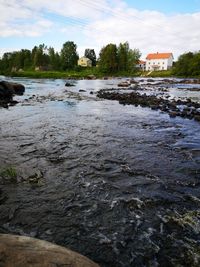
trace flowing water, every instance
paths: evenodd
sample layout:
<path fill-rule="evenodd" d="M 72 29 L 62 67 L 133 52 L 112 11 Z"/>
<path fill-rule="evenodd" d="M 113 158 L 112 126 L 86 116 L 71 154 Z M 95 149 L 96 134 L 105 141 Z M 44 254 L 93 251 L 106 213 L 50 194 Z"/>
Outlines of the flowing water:
<path fill-rule="evenodd" d="M 77 251 L 99 263 L 101 267 L 162 266 L 200 266 L 200 143 L 200 122 L 181 118 L 171 118 L 166 114 L 146 108 L 120 105 L 117 101 L 99 100 L 95 94 L 99 89 L 116 87 L 118 80 L 89 80 L 74 81 L 75 87 L 65 87 L 65 80 L 39 80 L 18 78 L 12 80 L 24 84 L 27 89 L 23 97 L 16 97 L 20 104 L 8 109 L 0 109 L 0 170 L 12 168 L 18 173 L 16 181 L 0 178 L 0 232 L 26 235 L 50 241 Z M 182 85 L 180 80 L 176 84 L 165 86 L 165 96 L 180 98 L 189 98 L 200 103 L 200 92 Z M 152 85 L 144 86 L 149 93 L 164 94 Z"/>

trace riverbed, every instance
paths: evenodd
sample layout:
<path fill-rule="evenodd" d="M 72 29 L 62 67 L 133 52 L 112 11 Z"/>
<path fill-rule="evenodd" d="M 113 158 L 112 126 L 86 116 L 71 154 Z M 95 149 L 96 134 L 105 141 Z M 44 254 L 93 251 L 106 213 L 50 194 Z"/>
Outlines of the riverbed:
<path fill-rule="evenodd" d="M 15 180 L 0 178 L 0 232 L 25 235 L 47 240 L 74 250 L 90 258 L 104 267 L 188 266 L 195 267 L 200 266 L 200 136 L 200 122 L 179 117 L 172 118 L 167 113 L 145 107 L 129 105 L 121 105 L 116 101 L 100 99 L 95 94 L 101 89 L 117 88 L 120 79 L 68 81 L 75 86 L 65 87 L 66 80 L 14 78 L 11 80 L 22 84 L 26 87 L 25 95 L 14 97 L 19 103 L 15 106 L 0 110 L 0 170 L 13 169 L 16 174 Z M 170 84 L 164 83 L 158 86 L 154 85 L 163 81 L 156 79 L 149 84 L 144 78 L 138 92 L 176 99 L 189 99 L 200 104 L 200 85 L 181 84 L 181 79 L 177 79 L 177 83 Z"/>

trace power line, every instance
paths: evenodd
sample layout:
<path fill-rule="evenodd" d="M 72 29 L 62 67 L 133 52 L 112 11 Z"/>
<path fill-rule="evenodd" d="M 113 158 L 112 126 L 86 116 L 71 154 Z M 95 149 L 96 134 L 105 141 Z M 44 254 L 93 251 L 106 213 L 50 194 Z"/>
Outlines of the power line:
<path fill-rule="evenodd" d="M 143 19 L 139 17 L 134 15 L 128 14 L 128 17 L 123 15 L 119 12 L 118 12 L 112 8 L 107 6 L 104 6 L 98 3 L 94 3 L 89 0 L 84 0 L 84 2 L 81 0 L 75 0 L 79 2 L 84 6 L 89 7 L 105 14 L 110 14 L 114 17 L 115 17 L 121 21 L 130 23 L 130 19 L 133 18 L 139 20 L 143 25 L 147 26 L 147 24 Z M 156 33 L 160 33 L 163 37 L 163 32 L 160 31 L 160 25 L 154 24 L 151 23 L 150 25 L 148 22 L 148 28 L 149 26 L 152 27 L 157 28 L 157 29 Z"/>

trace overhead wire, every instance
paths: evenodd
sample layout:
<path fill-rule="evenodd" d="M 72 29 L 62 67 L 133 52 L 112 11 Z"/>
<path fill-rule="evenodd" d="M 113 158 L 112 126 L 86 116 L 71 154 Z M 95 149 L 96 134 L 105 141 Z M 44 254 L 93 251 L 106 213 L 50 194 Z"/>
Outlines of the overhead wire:
<path fill-rule="evenodd" d="M 154 27 L 156 30 L 156 34 L 164 35 L 164 31 L 160 31 L 160 26 L 153 24 L 148 24 L 141 18 L 132 14 L 128 14 L 127 16 L 123 15 L 123 13 L 107 5 L 102 5 L 99 3 L 93 2 L 90 0 L 75 0 L 78 2 L 84 7 L 91 9 L 100 13 L 100 14 L 109 15 L 118 19 L 118 21 L 122 22 L 123 23 L 131 23 L 131 19 L 133 18 L 139 21 L 144 25 L 147 27 Z M 80 27 L 80 30 L 84 30 L 89 31 L 93 25 L 92 26 L 91 19 L 86 17 L 84 18 L 68 16 L 60 15 L 53 13 L 54 19 L 58 22 L 65 25 L 69 25 L 76 26 Z M 100 28 L 101 24 L 95 24 L 99 26 L 96 30 L 101 33 L 104 33 L 111 34 L 111 29 L 110 31 L 109 27 L 105 27 L 105 25 Z M 96 19 L 96 23 L 97 23 L 101 20 Z M 48 18 L 48 15 L 45 16 Z M 156 28 L 159 27 L 159 29 Z M 141 23 L 140 26 L 141 28 Z"/>
<path fill-rule="evenodd" d="M 106 6 L 98 3 L 94 3 L 89 0 L 76 0 L 84 6 L 89 7 L 105 14 L 108 14 L 113 16 L 114 17 L 115 17 L 121 21 L 130 23 L 130 19 L 133 18 L 138 20 L 143 24 L 149 27 L 149 26 L 152 27 L 157 28 L 157 32 L 158 32 L 163 35 L 163 32 L 160 31 L 160 25 L 149 23 L 148 24 L 141 18 L 137 16 L 132 14 L 128 14 L 128 17 L 122 14 L 121 12 L 117 11 L 111 7 Z"/>

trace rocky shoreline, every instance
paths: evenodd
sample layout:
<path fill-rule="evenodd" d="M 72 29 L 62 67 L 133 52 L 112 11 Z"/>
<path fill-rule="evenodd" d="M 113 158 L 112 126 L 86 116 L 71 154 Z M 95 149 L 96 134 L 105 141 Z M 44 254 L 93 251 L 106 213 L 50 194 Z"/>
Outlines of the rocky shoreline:
<path fill-rule="evenodd" d="M 23 95 L 23 94 L 25 91 L 25 87 L 21 84 L 10 82 L 4 81 L 0 81 L 0 107 L 7 108 L 10 106 L 8 105 L 13 105 L 17 104 L 17 101 L 13 100 L 13 96 L 16 95 Z"/>
<path fill-rule="evenodd" d="M 105 90 L 103 89 L 98 92 L 97 95 L 100 98 L 111 100 L 115 100 L 119 101 L 120 104 L 127 105 L 132 105 L 151 108 L 153 110 L 159 110 L 167 113 L 172 117 L 180 116 L 181 117 L 191 119 L 195 119 L 196 121 L 200 121 L 200 104 L 192 101 L 189 99 L 185 100 L 187 101 L 177 100 L 170 100 L 159 97 L 161 98 L 159 98 L 153 95 L 141 94 L 137 92 L 123 93 L 118 91 L 114 88 L 110 90 Z"/>

